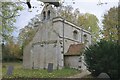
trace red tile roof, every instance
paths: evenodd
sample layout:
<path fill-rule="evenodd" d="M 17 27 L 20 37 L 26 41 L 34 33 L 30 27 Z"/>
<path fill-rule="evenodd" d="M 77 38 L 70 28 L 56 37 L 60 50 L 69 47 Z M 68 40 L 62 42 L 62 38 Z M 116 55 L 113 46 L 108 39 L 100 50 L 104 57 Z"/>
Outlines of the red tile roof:
<path fill-rule="evenodd" d="M 63 55 L 70 56 L 81 55 L 81 54 L 84 50 L 85 49 L 85 45 L 83 44 L 71 44 L 69 47 L 68 51 L 66 51 L 68 52 Z"/>

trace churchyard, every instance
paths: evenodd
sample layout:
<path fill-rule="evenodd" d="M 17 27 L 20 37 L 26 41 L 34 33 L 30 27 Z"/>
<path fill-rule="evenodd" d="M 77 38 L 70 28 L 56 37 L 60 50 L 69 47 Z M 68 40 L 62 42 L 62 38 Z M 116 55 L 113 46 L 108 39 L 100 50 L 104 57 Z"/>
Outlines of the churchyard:
<path fill-rule="evenodd" d="M 120 24 L 118 24 L 120 20 L 118 20 L 119 15 L 120 3 L 116 2 L 112 4 L 107 0 L 103 2 L 94 3 L 83 3 L 87 5 L 83 5 L 80 1 L 79 3 L 73 0 L 71 3 L 66 0 L 61 2 L 58 2 L 62 0 L 49 0 L 49 2 L 45 2 L 48 0 L 37 0 L 43 2 L 40 4 L 31 4 L 30 0 L 23 2 L 19 1 L 18 3 L 10 2 L 4 2 L 0 3 L 2 9 L 0 12 L 0 24 L 1 22 L 0 28 L 2 36 L 0 36 L 1 44 L 0 52 L 3 52 L 0 55 L 0 61 L 3 62 L 0 70 L 2 73 L 2 79 L 4 80 L 7 78 L 22 78 L 20 79 L 27 78 L 103 78 L 109 80 L 120 80 L 120 75 L 118 71 L 120 66 L 119 62 L 120 46 Z M 90 72 L 89 76 L 83 71 Z M 20 11 L 26 14 L 21 15 Z M 73 5 L 78 5 L 78 8 L 77 8 Z M 15 17 L 19 16 L 20 20 Z M 29 20 L 25 23 L 25 19 Z M 26 8 L 23 4 L 27 5 Z M 81 10 L 87 10 L 85 12 Z M 96 12 L 97 9 L 100 12 Z M 0 80 L 1 78 L 1 73 L 0 74 Z M 53 1 L 58 1 L 54 3 Z M 36 9 L 36 12 L 33 11 Z M 94 7 L 90 5 L 94 5 Z M 103 5 L 105 5 L 103 9 Z M 31 16 L 31 18 L 28 17 Z M 97 80 L 99 79 L 94 79 Z"/>
<path fill-rule="evenodd" d="M 22 66 L 22 62 L 16 63 L 18 62 L 12 62 L 14 63 L 11 62 L 9 63 L 3 63 L 2 66 L 2 77 L 5 78 L 63 78 L 67 77 L 80 73 L 80 71 L 73 69 L 65 68 L 61 70 L 52 70 L 54 71 L 49 73 L 47 70 L 30 69 L 23 69 Z M 12 65 L 14 67 L 13 70 L 12 74 L 10 75 L 7 74 L 8 69 L 8 65 L 9 66 Z"/>

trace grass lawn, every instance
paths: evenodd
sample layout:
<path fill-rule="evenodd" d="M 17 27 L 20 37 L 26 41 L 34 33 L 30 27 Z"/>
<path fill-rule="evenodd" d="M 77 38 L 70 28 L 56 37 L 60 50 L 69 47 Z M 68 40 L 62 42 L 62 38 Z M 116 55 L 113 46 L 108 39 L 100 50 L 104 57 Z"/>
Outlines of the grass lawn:
<path fill-rule="evenodd" d="M 73 69 L 65 68 L 61 70 L 55 70 L 51 73 L 48 73 L 47 70 L 43 70 L 35 69 L 34 70 L 30 69 L 23 69 L 22 67 L 22 63 L 3 63 L 3 67 L 2 70 L 3 74 L 3 78 L 21 78 L 19 77 L 24 78 L 62 78 L 74 75 L 80 73 L 80 71 Z M 9 65 L 13 65 L 14 67 L 14 71 L 12 76 L 10 76 L 6 75 L 7 71 L 7 66 Z"/>

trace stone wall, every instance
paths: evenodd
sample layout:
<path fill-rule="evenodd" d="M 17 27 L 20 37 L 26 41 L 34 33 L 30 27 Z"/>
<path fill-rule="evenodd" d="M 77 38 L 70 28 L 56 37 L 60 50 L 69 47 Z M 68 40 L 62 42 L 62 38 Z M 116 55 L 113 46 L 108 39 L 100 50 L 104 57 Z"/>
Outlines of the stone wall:
<path fill-rule="evenodd" d="M 85 43 L 86 41 L 86 46 L 90 45 L 91 43 L 91 36 L 90 32 L 87 31 L 82 29 L 79 27 L 69 22 L 64 20 L 63 22 L 63 19 L 58 17 L 59 18 L 55 18 L 53 21 L 54 28 L 57 33 L 59 36 L 59 40 L 62 40 L 62 44 L 63 42 L 63 36 L 64 38 L 64 55 L 66 53 L 70 45 L 73 44 Z M 76 40 L 74 37 L 74 31 L 77 31 L 77 36 L 78 36 Z M 83 36 L 86 35 L 86 38 Z"/>
<path fill-rule="evenodd" d="M 56 18 L 56 19 L 45 21 L 38 26 L 38 30 L 36 34 L 30 44 L 26 46 L 26 48 L 24 50 L 23 60 L 23 64 L 25 68 L 44 69 L 47 69 L 48 65 L 48 63 L 53 63 L 53 69 L 62 69 L 64 67 L 64 63 L 66 62 L 72 66 L 69 67 L 78 68 L 78 56 L 76 56 L 64 58 L 64 54 L 67 52 L 70 45 L 73 44 L 83 43 L 84 38 L 83 37 L 84 34 L 88 35 L 87 36 L 88 41 L 87 45 L 91 44 L 91 36 L 89 32 L 81 29 L 81 28 L 67 21 L 64 21 L 64 24 L 62 18 Z M 76 40 L 74 37 L 73 31 L 77 31 L 78 38 Z M 63 38 L 64 36 L 64 41 L 63 42 Z M 64 46 L 63 44 L 64 42 Z M 65 58 L 65 62 L 64 61 Z M 64 32 L 64 35 L 63 34 Z"/>
<path fill-rule="evenodd" d="M 23 55 L 23 67 L 27 69 L 31 69 L 32 68 L 31 55 L 31 47 L 32 47 L 31 43 L 29 44 L 24 48 Z"/>
<path fill-rule="evenodd" d="M 56 27 L 55 29 L 57 33 L 58 35 L 59 33 L 59 40 L 61 40 L 61 45 L 60 43 L 61 48 L 61 52 L 65 52 L 63 54 L 67 53 L 68 50 L 70 45 L 73 44 L 85 43 L 85 42 L 87 39 L 86 46 L 87 46 L 91 44 L 91 36 L 90 32 L 87 31 L 82 29 L 79 27 L 73 24 L 66 21 L 65 20 L 63 24 L 63 19 L 59 18 L 56 18 L 56 20 L 53 20 L 54 26 Z M 86 65 L 84 64 L 84 60 L 81 61 L 83 62 L 79 62 L 79 57 L 81 56 L 65 56 L 64 59 L 64 63 L 65 65 L 63 66 L 68 66 L 68 64 L 70 68 L 73 68 L 85 70 L 86 69 Z M 74 37 L 73 32 L 76 31 L 78 32 L 77 36 L 78 34 L 78 38 L 76 40 Z M 87 36 L 86 40 L 85 41 L 84 35 L 88 35 Z M 63 35 L 64 37 L 64 47 L 63 44 Z M 62 32 L 64 31 L 64 33 Z M 64 30 L 63 29 L 64 27 Z"/>
<path fill-rule="evenodd" d="M 65 56 L 65 66 L 71 68 L 79 69 L 79 65 L 80 65 L 79 61 L 79 57 L 81 56 Z"/>
<path fill-rule="evenodd" d="M 39 29 L 32 41 L 31 44 L 32 44 L 31 46 L 33 47 L 29 48 L 30 47 L 25 48 L 24 57 L 25 57 L 23 62 L 26 64 L 22 64 L 26 67 L 30 62 L 32 66 L 35 69 L 47 69 L 48 65 L 48 63 L 53 63 L 53 69 L 62 69 L 63 67 L 63 54 L 61 54 L 61 49 L 59 41 L 59 37 L 56 32 L 55 29 L 56 28 L 52 23 L 52 21 L 47 21 L 49 22 L 44 23 L 39 26 Z M 56 30 L 58 30 L 57 28 Z"/>

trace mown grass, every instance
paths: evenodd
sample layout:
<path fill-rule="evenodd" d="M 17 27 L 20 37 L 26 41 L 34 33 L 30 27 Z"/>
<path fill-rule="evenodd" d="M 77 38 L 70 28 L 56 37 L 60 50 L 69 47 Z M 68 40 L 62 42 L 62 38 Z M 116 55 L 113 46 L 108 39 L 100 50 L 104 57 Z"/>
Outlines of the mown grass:
<path fill-rule="evenodd" d="M 3 64 L 4 66 L 2 69 L 3 74 L 3 78 L 62 78 L 74 75 L 80 73 L 80 71 L 73 69 L 66 68 L 59 70 L 54 70 L 54 71 L 50 73 L 49 74 L 47 70 L 33 69 L 35 70 L 29 69 L 23 69 L 21 65 L 23 64 L 20 63 L 5 63 Z M 7 71 L 7 66 L 9 65 L 13 65 L 14 67 L 14 71 L 12 76 L 10 76 L 6 75 Z"/>

